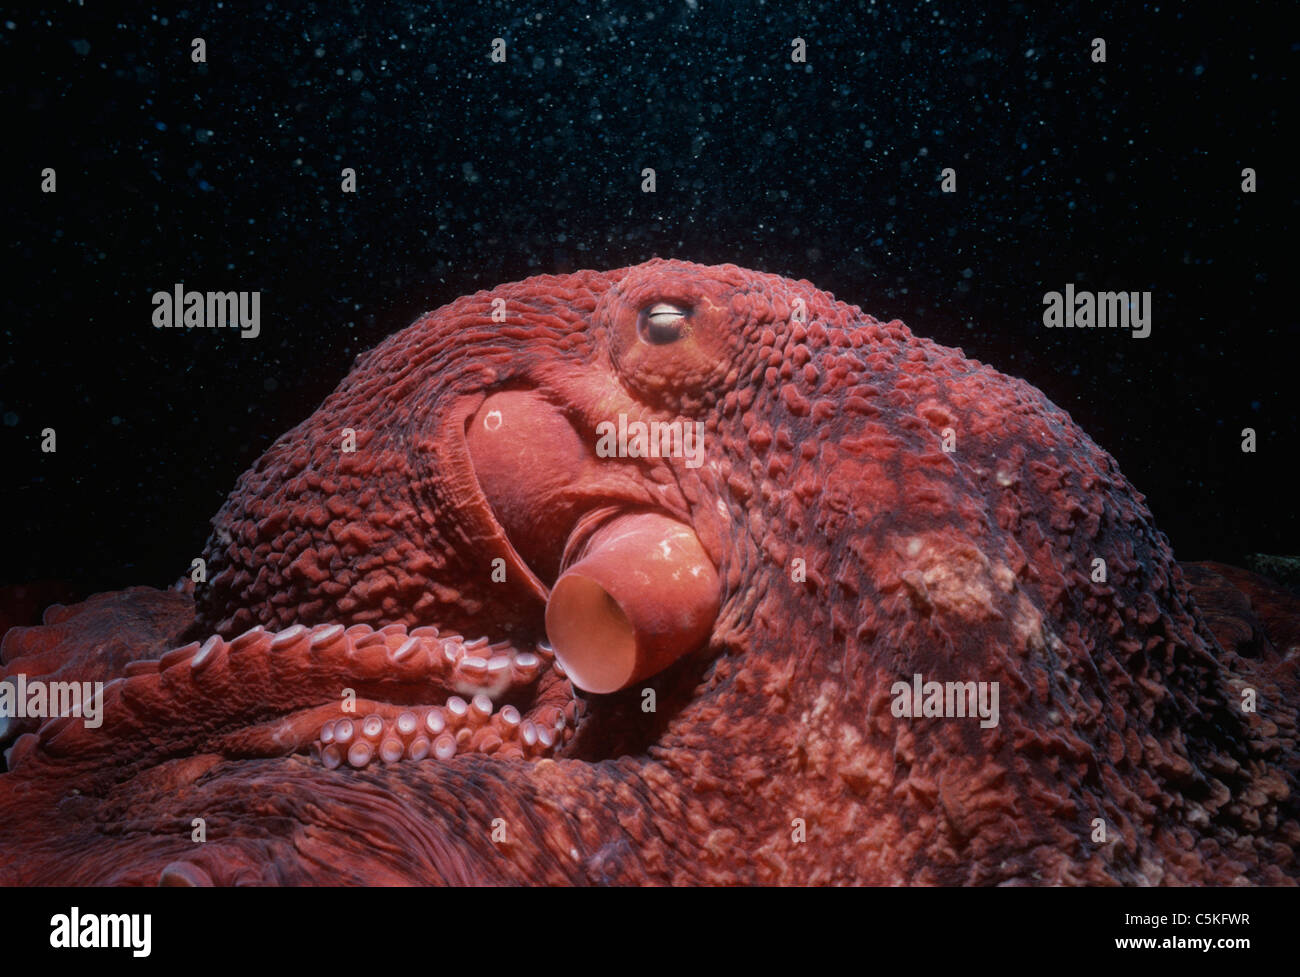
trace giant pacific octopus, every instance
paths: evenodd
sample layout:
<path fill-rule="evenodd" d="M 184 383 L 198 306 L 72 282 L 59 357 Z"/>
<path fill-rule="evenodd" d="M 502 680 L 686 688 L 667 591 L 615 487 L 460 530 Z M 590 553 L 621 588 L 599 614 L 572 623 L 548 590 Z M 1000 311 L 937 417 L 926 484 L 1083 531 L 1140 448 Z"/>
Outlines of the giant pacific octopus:
<path fill-rule="evenodd" d="M 1036 389 L 801 282 L 733 267 L 658 260 L 614 271 L 536 277 L 462 298 L 425 316 L 360 357 L 337 390 L 237 480 L 194 571 L 170 592 L 141 587 L 47 610 L 42 626 L 9 630 L 1 652 L 8 681 L 103 681 L 101 726 L 77 716 L 0 720 L 9 747 L 0 781 L 0 881 L 7 883 L 1284 883 L 1298 878 L 1296 651 L 1206 623 L 1165 537 L 1114 460 Z M 923 681 L 999 683 L 999 721 L 899 715 L 893 687 Z M 678 437 L 703 432 L 694 460 Z"/>

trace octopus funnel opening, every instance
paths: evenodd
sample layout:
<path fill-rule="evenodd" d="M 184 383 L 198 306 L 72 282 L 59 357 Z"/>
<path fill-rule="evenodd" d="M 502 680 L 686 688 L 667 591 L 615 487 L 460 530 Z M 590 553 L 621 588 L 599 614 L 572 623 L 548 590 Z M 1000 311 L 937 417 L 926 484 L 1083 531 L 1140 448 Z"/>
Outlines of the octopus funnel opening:
<path fill-rule="evenodd" d="M 659 672 L 684 655 L 698 648 L 708 637 L 719 610 L 718 575 L 691 527 L 655 512 L 617 516 L 597 529 L 581 548 L 578 558 L 560 574 L 546 607 L 546 630 L 556 655 L 574 684 L 589 693 L 615 692 Z"/>

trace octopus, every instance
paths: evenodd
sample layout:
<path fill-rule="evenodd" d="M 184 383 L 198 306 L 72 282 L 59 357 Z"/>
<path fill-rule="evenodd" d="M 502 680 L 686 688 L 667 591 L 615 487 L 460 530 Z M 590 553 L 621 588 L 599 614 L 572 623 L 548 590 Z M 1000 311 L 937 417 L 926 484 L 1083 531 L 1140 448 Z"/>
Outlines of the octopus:
<path fill-rule="evenodd" d="M 799 281 L 744 269 L 656 259 L 634 267 L 533 278 L 454 300 L 361 355 L 340 386 L 237 480 L 192 568 L 172 590 L 138 587 L 47 610 L 42 625 L 9 629 L 0 652 L 10 702 L 45 689 L 47 715 L 0 718 L 0 882 L 7 884 L 1294 884 L 1298 877 L 1296 601 L 1280 590 L 1256 609 L 1240 581 L 1209 564 L 1186 573 L 1119 465 L 1037 389 Z M 93 689 L 81 702 L 56 690 Z"/>

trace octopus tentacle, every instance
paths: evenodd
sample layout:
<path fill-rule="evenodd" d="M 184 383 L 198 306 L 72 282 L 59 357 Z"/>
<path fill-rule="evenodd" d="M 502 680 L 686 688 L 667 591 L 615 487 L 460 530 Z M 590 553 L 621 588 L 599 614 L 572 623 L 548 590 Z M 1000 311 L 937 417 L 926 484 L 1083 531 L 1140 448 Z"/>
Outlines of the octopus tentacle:
<path fill-rule="evenodd" d="M 404 626 L 292 626 L 275 633 L 257 625 L 229 642 L 217 635 L 127 663 L 121 677 L 108 682 L 89 711 L 103 716 L 103 725 L 88 726 L 80 713 L 47 719 L 35 732 L 21 734 L 9 751 L 8 768 L 18 770 L 40 757 L 88 762 L 120 751 L 122 742 L 139 743 L 118 771 L 155 763 L 166 757 L 200 752 L 229 757 L 277 756 L 308 752 L 329 767 L 346 759 L 353 767 L 363 767 L 376 757 L 391 762 L 478 752 L 516 758 L 548 756 L 573 735 L 573 723 L 582 708 L 569 682 L 545 663 L 553 654 L 547 645 L 524 652 L 424 626 L 410 631 Z M 19 675 L 30 663 L 20 655 L 7 664 L 4 675 Z M 184 735 L 161 735 L 183 725 Z M 334 730 L 347 723 L 347 736 Z M 442 705 L 420 705 L 438 699 Z"/>

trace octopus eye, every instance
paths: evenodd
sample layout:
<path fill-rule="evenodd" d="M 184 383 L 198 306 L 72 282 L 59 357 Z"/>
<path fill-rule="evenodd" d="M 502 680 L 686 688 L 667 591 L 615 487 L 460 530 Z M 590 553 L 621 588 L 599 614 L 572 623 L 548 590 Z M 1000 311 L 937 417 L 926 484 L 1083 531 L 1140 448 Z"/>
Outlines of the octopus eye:
<path fill-rule="evenodd" d="M 654 345 L 665 345 L 679 340 L 684 335 L 686 320 L 691 310 L 668 303 L 656 303 L 642 313 L 638 327 L 638 335 L 642 341 Z"/>

